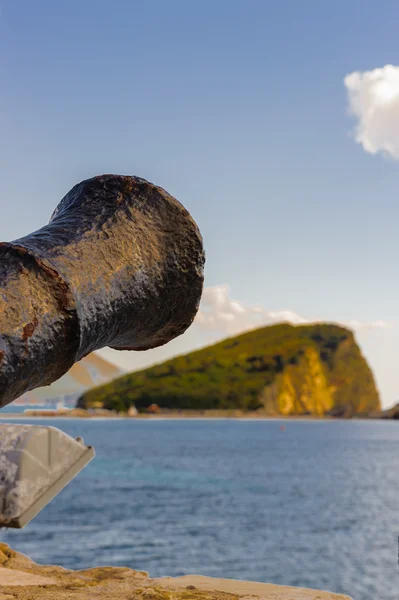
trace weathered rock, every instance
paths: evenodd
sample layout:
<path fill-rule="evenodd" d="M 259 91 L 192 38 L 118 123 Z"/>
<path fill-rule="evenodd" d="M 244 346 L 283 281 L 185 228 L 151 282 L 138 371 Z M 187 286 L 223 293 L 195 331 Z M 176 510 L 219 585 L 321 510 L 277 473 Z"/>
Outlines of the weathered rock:
<path fill-rule="evenodd" d="M 371 412 L 368 416 L 371 418 L 380 419 L 387 419 L 398 420 L 399 418 L 399 402 L 392 407 L 388 409 L 379 411 L 375 411 Z"/>
<path fill-rule="evenodd" d="M 52 383 L 68 371 L 73 364 L 94 350 L 109 346 L 117 349 L 144 350 L 162 345 L 184 332 L 193 321 L 199 305 L 203 284 L 204 255 L 201 236 L 195 223 L 185 208 L 164 190 L 140 178 L 104 174 L 78 184 L 61 201 L 47 226 L 14 242 L 0 244 L 0 408 L 29 390 Z"/>
<path fill-rule="evenodd" d="M 121 600 L 239 600 L 333 600 L 351 600 L 348 596 L 321 591 L 259 583 L 211 578 L 192 575 L 176 578 L 151 579 L 148 574 L 125 568 L 102 567 L 78 571 L 71 571 L 55 566 L 39 566 L 26 557 L 13 551 L 6 544 L 0 544 L 0 600 L 84 600 L 106 599 Z"/>

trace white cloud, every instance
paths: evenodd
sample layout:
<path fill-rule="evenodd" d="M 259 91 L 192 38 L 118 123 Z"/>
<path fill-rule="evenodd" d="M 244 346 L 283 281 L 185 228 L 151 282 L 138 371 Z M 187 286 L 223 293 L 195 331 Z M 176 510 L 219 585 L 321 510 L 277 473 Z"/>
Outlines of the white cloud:
<path fill-rule="evenodd" d="M 382 68 L 362 72 L 356 71 L 346 76 L 344 81 L 348 94 L 350 112 L 355 116 L 358 121 L 354 131 L 356 142 L 360 143 L 366 152 L 373 154 L 380 152 L 399 160 L 399 66 L 387 65 Z"/>
<path fill-rule="evenodd" d="M 246 305 L 230 297 L 230 287 L 226 284 L 204 288 L 200 309 L 194 322 L 201 329 L 220 337 L 236 334 L 265 325 L 281 322 L 288 322 L 294 324 L 304 324 L 324 320 L 322 319 L 307 319 L 288 309 L 278 310 L 269 310 L 260 305 Z M 355 330 L 360 330 L 380 328 L 386 328 L 390 326 L 387 322 L 380 320 L 369 322 L 356 321 L 352 320 L 341 324 Z"/>
<path fill-rule="evenodd" d="M 387 322 L 382 320 L 378 320 L 370 322 L 361 322 L 354 320 L 346 322 L 346 325 L 352 329 L 357 330 L 374 329 L 378 328 L 383 329 L 390 328 L 391 324 Z"/>

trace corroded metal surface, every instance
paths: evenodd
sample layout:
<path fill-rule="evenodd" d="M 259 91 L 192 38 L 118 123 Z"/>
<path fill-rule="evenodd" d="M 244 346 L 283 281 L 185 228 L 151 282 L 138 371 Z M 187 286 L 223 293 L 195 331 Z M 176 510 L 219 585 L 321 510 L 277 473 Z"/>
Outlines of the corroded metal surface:
<path fill-rule="evenodd" d="M 140 178 L 104 174 L 78 184 L 64 197 L 45 227 L 14 242 L 0 244 L 0 408 L 27 391 L 53 382 L 69 370 L 74 363 L 93 351 L 108 346 L 118 349 L 144 350 L 163 345 L 184 332 L 192 322 L 198 309 L 203 285 L 204 255 L 201 236 L 195 223 L 185 208 L 164 190 Z"/>

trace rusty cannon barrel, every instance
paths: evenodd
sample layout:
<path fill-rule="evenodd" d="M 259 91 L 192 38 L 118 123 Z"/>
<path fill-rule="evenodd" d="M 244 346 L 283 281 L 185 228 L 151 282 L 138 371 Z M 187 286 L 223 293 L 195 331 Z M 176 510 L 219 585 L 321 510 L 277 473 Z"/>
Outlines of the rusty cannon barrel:
<path fill-rule="evenodd" d="M 50 384 L 67 372 L 74 363 L 93 351 L 108 346 L 121 350 L 144 350 L 160 346 L 180 335 L 190 326 L 197 312 L 203 287 L 204 250 L 199 229 L 186 209 L 164 190 L 138 177 L 111 175 L 103 175 L 78 183 L 62 200 L 54 212 L 48 225 L 33 233 L 15 241 L 0 243 L 0 408 L 30 390 Z"/>

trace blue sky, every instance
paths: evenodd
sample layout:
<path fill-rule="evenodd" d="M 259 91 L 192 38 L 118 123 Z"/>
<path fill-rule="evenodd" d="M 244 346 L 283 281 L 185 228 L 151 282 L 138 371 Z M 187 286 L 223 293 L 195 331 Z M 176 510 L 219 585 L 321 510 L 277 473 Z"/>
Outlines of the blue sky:
<path fill-rule="evenodd" d="M 374 370 L 385 406 L 399 399 L 397 348 L 399 344 L 399 285 L 397 281 L 399 164 L 394 152 L 370 154 L 352 133 L 359 117 L 348 114 L 349 96 L 343 79 L 353 71 L 366 72 L 399 62 L 397 35 L 399 5 L 395 2 L 347 1 L 292 0 L 134 1 L 72 0 L 68 2 L 0 0 L 0 239 L 11 240 L 44 225 L 58 201 L 77 181 L 105 172 L 140 175 L 164 187 L 185 204 L 201 227 L 207 253 L 206 286 L 217 291 L 225 284 L 225 302 L 232 298 L 245 308 L 260 304 L 266 313 L 289 310 L 307 320 L 360 321 L 357 337 Z M 224 332 L 205 331 L 197 324 L 185 335 L 157 353 L 120 355 L 118 362 L 131 369 L 205 343 Z M 390 323 L 389 327 L 365 327 L 378 320 Z M 396 131 L 388 125 L 380 135 Z M 105 352 L 115 360 L 116 353 Z"/>

